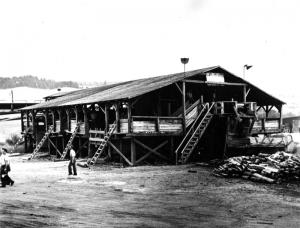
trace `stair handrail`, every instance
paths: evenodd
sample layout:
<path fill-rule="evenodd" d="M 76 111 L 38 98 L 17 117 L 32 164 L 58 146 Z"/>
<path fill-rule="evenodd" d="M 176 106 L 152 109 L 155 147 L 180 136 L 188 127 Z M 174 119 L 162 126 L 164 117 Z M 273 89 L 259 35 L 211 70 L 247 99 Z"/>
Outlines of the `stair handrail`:
<path fill-rule="evenodd" d="M 200 117 L 206 108 L 208 108 L 208 110 L 206 112 L 205 116 L 203 117 L 201 121 L 198 125 L 198 126 L 194 131 L 194 132 L 191 137 L 193 137 L 196 131 L 197 131 L 201 124 L 204 118 L 205 118 L 212 108 L 214 106 L 215 102 L 212 102 L 211 106 L 209 108 L 209 103 L 205 103 L 202 109 L 198 115 L 198 116 L 191 127 L 190 128 L 188 132 L 186 134 L 184 138 L 181 142 L 179 146 L 177 148 L 175 152 L 176 156 L 176 162 L 177 164 L 178 152 L 179 150 L 185 141 L 188 136 L 189 136 L 191 132 L 194 128 L 194 127 L 198 121 Z"/>
<path fill-rule="evenodd" d="M 186 134 L 179 146 L 177 148 L 175 152 L 176 155 L 178 152 L 178 151 L 182 145 L 183 143 L 186 139 L 196 124 L 203 112 L 207 107 L 208 105 L 208 103 L 205 103 L 203 107 L 197 117 L 193 124 L 190 128 L 188 132 Z"/>

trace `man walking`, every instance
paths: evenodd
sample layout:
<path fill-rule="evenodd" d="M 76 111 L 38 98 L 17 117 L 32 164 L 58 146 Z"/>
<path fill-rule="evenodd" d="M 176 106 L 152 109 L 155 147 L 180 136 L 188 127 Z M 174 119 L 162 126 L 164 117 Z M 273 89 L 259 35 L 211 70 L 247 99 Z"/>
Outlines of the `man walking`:
<path fill-rule="evenodd" d="M 69 175 L 72 175 L 72 167 L 73 169 L 73 175 L 77 175 L 76 164 L 76 155 L 73 145 L 71 145 L 70 150 L 70 159 L 69 163 L 68 168 Z"/>

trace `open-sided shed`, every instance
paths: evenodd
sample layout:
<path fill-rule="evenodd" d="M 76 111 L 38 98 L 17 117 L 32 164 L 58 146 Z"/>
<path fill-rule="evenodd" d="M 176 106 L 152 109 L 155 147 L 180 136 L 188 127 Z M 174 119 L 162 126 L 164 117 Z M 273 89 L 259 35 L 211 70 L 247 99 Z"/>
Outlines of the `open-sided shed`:
<path fill-rule="evenodd" d="M 34 155 L 41 149 L 47 150 L 51 154 L 64 159 L 71 144 L 75 145 L 78 155 L 83 157 L 89 156 L 88 164 L 93 164 L 100 158 L 104 156 L 103 160 L 109 160 L 127 163 L 129 165 L 135 165 L 147 162 L 179 162 L 184 163 L 191 159 L 197 159 L 202 156 L 209 158 L 222 156 L 229 147 L 234 146 L 231 142 L 237 139 L 243 139 L 252 134 L 264 134 L 277 132 L 281 130 L 281 110 L 284 102 L 268 94 L 254 85 L 236 76 L 219 66 L 215 66 L 197 70 L 124 82 L 98 87 L 74 91 L 60 95 L 42 103 L 21 109 L 22 131 L 30 146 L 25 150 L 32 150 Z M 256 110 L 262 110 L 266 113 L 263 118 L 256 120 L 255 116 Z M 278 117 L 269 119 L 268 114 L 274 107 L 278 112 Z M 238 114 L 242 107 L 248 107 L 248 113 Z M 44 142 L 48 141 L 48 145 Z"/>

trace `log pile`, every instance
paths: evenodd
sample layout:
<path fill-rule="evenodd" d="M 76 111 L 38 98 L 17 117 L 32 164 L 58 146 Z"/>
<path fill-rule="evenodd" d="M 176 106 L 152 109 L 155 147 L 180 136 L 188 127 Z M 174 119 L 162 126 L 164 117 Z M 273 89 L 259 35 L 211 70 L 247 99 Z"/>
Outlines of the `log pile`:
<path fill-rule="evenodd" d="M 300 180 L 300 159 L 298 156 L 280 151 L 272 155 L 261 153 L 257 155 L 233 157 L 226 160 L 213 171 L 213 175 L 217 176 L 226 177 L 240 177 L 245 179 L 249 179 L 254 181 L 272 183 L 279 183 L 283 181 L 296 180 Z"/>

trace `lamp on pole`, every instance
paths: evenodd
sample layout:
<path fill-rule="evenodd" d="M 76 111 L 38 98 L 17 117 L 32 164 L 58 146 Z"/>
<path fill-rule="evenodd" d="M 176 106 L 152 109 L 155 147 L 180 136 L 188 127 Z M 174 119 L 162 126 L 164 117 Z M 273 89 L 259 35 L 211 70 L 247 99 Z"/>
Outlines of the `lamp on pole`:
<path fill-rule="evenodd" d="M 245 79 L 245 70 L 248 70 L 254 66 L 245 64 L 243 67 L 243 79 Z"/>
<path fill-rule="evenodd" d="M 189 58 L 181 58 L 181 62 L 184 66 L 184 76 L 185 74 L 185 65 L 189 62 Z"/>

